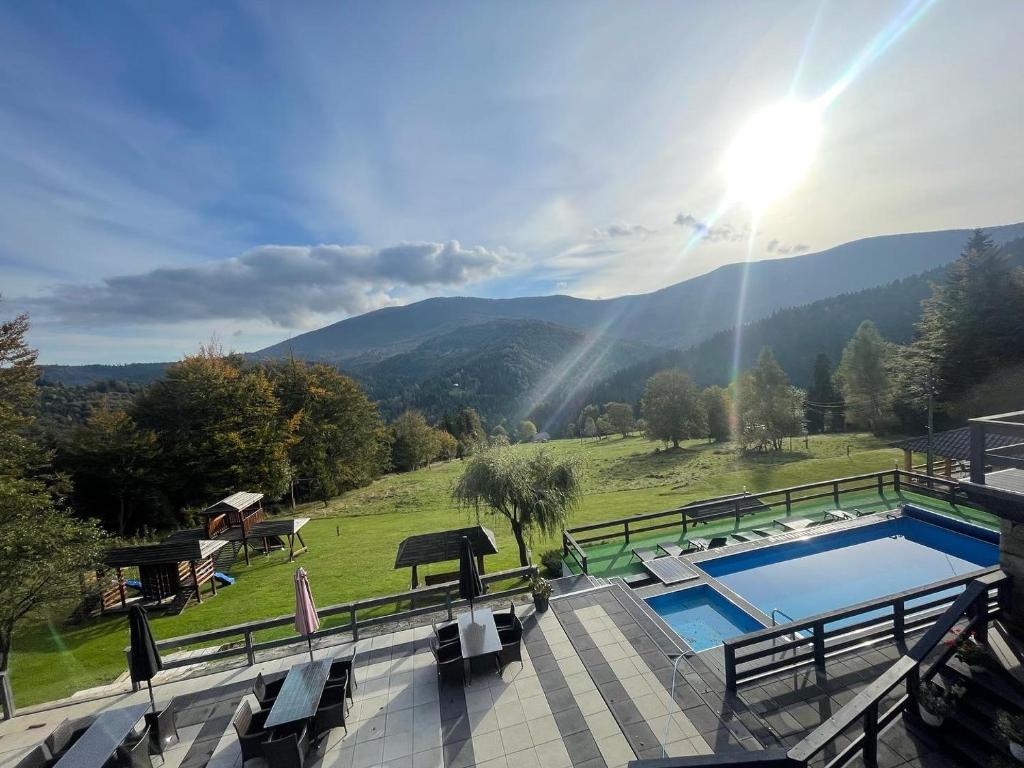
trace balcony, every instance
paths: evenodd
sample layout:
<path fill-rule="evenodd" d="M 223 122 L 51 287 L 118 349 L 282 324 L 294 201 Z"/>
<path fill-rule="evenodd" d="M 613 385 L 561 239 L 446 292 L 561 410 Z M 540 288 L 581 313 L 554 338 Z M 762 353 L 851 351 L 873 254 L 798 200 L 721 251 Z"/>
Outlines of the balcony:
<path fill-rule="evenodd" d="M 1017 522 L 1024 522 L 1024 411 L 970 419 L 971 447 L 969 480 L 961 482 L 961 486 L 971 498 L 1002 517 Z"/>

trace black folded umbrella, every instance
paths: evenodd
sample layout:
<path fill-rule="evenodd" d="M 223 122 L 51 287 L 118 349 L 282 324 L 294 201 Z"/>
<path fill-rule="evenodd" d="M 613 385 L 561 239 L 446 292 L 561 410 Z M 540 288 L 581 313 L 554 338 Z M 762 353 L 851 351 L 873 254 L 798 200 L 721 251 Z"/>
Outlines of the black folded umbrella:
<path fill-rule="evenodd" d="M 471 542 L 468 537 L 463 536 L 460 545 L 459 592 L 460 597 L 469 601 L 472 621 L 473 609 L 473 600 L 484 593 L 485 589 L 479 574 Z"/>
<path fill-rule="evenodd" d="M 130 635 L 129 668 L 132 681 L 147 681 L 151 702 L 154 712 L 156 712 L 155 700 L 152 689 L 152 679 L 162 668 L 162 661 L 150 628 L 146 611 L 139 604 L 135 604 L 130 607 L 128 616 Z"/>

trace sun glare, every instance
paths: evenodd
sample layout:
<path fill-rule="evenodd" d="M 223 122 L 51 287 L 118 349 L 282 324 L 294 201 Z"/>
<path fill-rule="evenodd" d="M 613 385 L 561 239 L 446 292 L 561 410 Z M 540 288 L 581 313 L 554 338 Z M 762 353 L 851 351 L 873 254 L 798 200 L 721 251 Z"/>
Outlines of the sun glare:
<path fill-rule="evenodd" d="M 725 167 L 730 199 L 748 204 L 756 211 L 785 196 L 798 186 L 811 166 L 820 139 L 821 109 L 812 102 L 784 101 L 769 107 L 753 116 L 738 133 L 726 155 Z"/>

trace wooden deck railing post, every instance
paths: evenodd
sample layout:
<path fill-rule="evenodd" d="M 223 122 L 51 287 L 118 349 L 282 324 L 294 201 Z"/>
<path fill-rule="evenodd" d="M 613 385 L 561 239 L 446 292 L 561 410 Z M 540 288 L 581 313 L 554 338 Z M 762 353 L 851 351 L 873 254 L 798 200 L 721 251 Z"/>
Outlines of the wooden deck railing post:
<path fill-rule="evenodd" d="M 866 710 L 864 714 L 864 734 L 863 757 L 864 764 L 869 768 L 877 768 L 878 716 L 878 702 L 873 702 Z"/>
<path fill-rule="evenodd" d="M 839 485 L 838 481 L 832 483 L 833 494 L 833 498 L 836 506 L 839 507 Z"/>
<path fill-rule="evenodd" d="M 877 486 L 879 495 L 884 495 L 884 476 L 882 472 L 877 475 Z"/>
<path fill-rule="evenodd" d="M 736 667 L 735 648 L 727 642 L 723 645 L 724 653 L 726 684 L 727 691 L 731 693 L 735 693 L 737 688 L 736 675 Z"/>
<path fill-rule="evenodd" d="M 253 646 L 253 639 L 251 631 L 245 631 L 244 636 L 245 645 L 247 660 L 247 664 L 251 666 L 255 665 L 255 654 Z"/>
<path fill-rule="evenodd" d="M 918 716 L 917 706 L 920 683 L 920 669 L 919 665 L 915 665 L 910 670 L 906 678 L 906 686 L 907 700 L 906 711 L 910 712 L 913 717 Z"/>
<path fill-rule="evenodd" d="M 787 489 L 785 492 L 785 507 L 787 515 L 791 512 L 792 506 L 792 502 L 791 491 Z"/>
<path fill-rule="evenodd" d="M 445 601 L 447 612 L 447 616 L 449 621 L 453 620 L 453 616 L 452 599 L 451 595 L 450 586 L 446 586 L 445 591 Z"/>
<path fill-rule="evenodd" d="M 825 649 L 824 624 L 821 622 L 815 622 L 813 626 L 813 653 L 815 665 L 824 670 L 826 666 Z"/>
<path fill-rule="evenodd" d="M 900 470 L 893 470 L 893 481 L 894 493 L 899 494 L 901 490 L 901 485 Z"/>
<path fill-rule="evenodd" d="M 893 604 L 893 632 L 895 641 L 899 644 L 905 643 L 905 603 L 902 599 Z"/>
<path fill-rule="evenodd" d="M 628 545 L 630 541 L 630 536 L 629 521 L 624 521 L 623 526 L 625 543 Z"/>
<path fill-rule="evenodd" d="M 736 527 L 738 527 L 741 517 L 741 508 L 740 499 L 736 498 L 733 503 L 734 509 L 734 514 Z"/>
<path fill-rule="evenodd" d="M 358 626 L 356 609 L 354 605 L 350 607 L 350 625 L 353 641 L 357 641 L 359 636 L 358 633 Z"/>
<path fill-rule="evenodd" d="M 972 604 L 969 613 L 971 617 L 976 619 L 973 631 L 974 636 L 980 643 L 984 644 L 987 642 L 988 626 L 988 592 L 984 590 Z"/>

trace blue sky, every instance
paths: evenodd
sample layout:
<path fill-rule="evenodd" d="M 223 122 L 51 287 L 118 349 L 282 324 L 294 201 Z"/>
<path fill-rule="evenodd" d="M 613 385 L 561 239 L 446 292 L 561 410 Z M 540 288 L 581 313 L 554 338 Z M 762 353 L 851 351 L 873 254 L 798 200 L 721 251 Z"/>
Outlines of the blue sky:
<path fill-rule="evenodd" d="M 506 296 L 562 292 L 591 298 L 652 290 L 745 257 L 749 214 L 727 211 L 702 243 L 687 251 L 694 223 L 706 221 L 723 196 L 722 156 L 732 137 L 752 112 L 788 96 L 816 98 L 839 80 L 908 3 L 732 2 L 544 3 L 47 3 L 0 4 L 0 284 L 6 313 L 28 308 L 34 320 L 32 338 L 45 362 L 120 362 L 175 359 L 216 335 L 229 347 L 248 351 L 362 311 L 436 295 Z M 1024 21 L 1020 2 L 931 3 L 889 48 L 860 73 L 823 116 L 821 144 L 811 170 L 797 190 L 762 213 L 750 256 L 768 259 L 882 233 L 1006 223 L 1020 220 L 1024 53 L 1015 38 Z"/>

